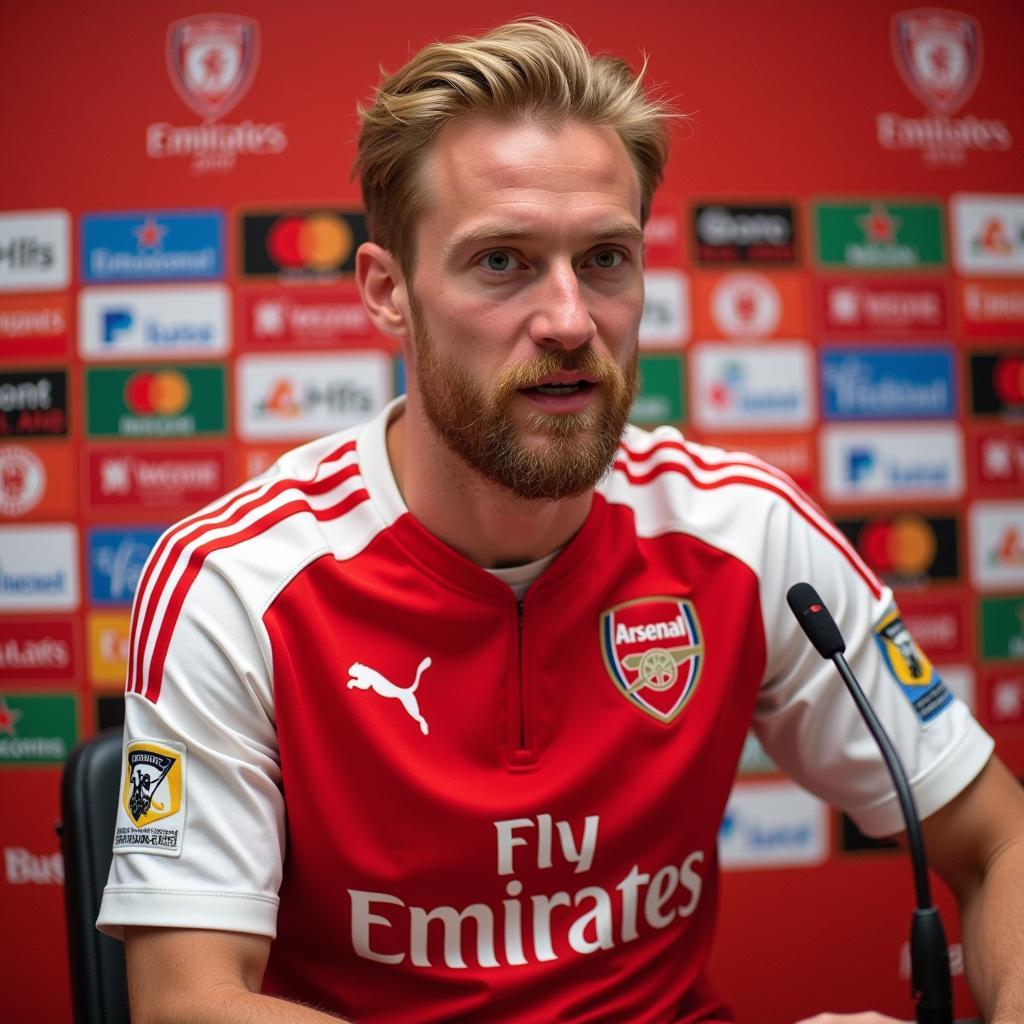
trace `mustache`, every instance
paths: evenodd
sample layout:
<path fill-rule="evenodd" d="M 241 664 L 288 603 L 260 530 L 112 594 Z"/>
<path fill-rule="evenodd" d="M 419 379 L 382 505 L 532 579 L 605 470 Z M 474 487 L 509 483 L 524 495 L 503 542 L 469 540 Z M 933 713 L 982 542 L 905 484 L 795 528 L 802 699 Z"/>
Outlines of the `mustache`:
<path fill-rule="evenodd" d="M 528 361 L 506 368 L 499 378 L 496 389 L 497 395 L 503 398 L 512 395 L 519 390 L 536 386 L 549 377 L 560 372 L 577 372 L 597 384 L 607 384 L 621 379 L 622 372 L 616 363 L 608 357 L 598 355 L 589 345 L 573 350 L 553 350 Z"/>

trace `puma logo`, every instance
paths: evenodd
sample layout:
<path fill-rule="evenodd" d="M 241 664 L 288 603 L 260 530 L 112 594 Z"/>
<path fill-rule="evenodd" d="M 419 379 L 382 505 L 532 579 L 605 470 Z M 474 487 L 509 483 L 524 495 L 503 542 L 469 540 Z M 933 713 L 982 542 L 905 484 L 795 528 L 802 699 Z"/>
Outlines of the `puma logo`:
<path fill-rule="evenodd" d="M 429 730 L 428 725 L 420 713 L 415 692 L 418 687 L 422 673 L 432 664 L 429 655 L 420 662 L 413 683 L 407 687 L 400 687 L 373 669 L 360 663 L 353 663 L 348 670 L 350 677 L 347 682 L 347 687 L 367 690 L 371 689 L 381 697 L 397 699 L 411 718 L 418 722 L 422 733 L 427 736 Z"/>

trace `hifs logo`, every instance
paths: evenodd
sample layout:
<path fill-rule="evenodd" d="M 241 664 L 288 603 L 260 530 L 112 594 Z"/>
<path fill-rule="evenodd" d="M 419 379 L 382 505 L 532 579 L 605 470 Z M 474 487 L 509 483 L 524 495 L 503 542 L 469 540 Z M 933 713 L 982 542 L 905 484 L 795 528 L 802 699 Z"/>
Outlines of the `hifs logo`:
<path fill-rule="evenodd" d="M 675 270 L 647 270 L 644 275 L 645 291 L 643 312 L 639 332 L 639 341 L 642 348 L 677 348 L 690 337 L 690 324 L 689 281 L 683 274 Z"/>
<path fill-rule="evenodd" d="M 890 37 L 894 62 L 908 89 L 931 113 L 919 119 L 888 112 L 875 116 L 879 146 L 890 151 L 919 151 L 928 166 L 963 165 L 970 151 L 1006 151 L 1013 145 L 1012 135 L 1003 120 L 981 119 L 971 115 L 961 118 L 953 117 L 968 101 L 979 81 L 983 64 L 983 38 L 979 22 L 971 16 L 952 10 L 922 8 L 896 13 L 892 18 Z"/>
<path fill-rule="evenodd" d="M 152 213 L 87 215 L 82 219 L 82 278 L 90 282 L 207 279 L 223 277 L 223 247 L 224 217 L 218 211 L 161 211 Z"/>
<path fill-rule="evenodd" d="M 189 286 L 86 288 L 79 293 L 80 327 L 79 351 L 85 358 L 114 359 L 126 356 L 166 358 L 170 355 L 220 355 L 228 350 L 230 303 L 228 288 L 221 284 L 202 284 Z"/>
<path fill-rule="evenodd" d="M 70 260 L 69 256 L 70 216 L 66 210 L 36 210 L 0 214 L 0 291 L 60 291 L 70 284 Z"/>
<path fill-rule="evenodd" d="M 44 464 L 32 451 L 19 445 L 0 446 L 0 514 L 13 517 L 25 515 L 38 505 L 46 489 L 46 472 Z"/>
<path fill-rule="evenodd" d="M 169 27 L 166 40 L 166 64 L 171 83 L 183 101 L 204 120 L 197 126 L 176 126 L 163 122 L 149 124 L 146 135 L 146 155 L 156 159 L 190 157 L 192 173 L 227 172 L 233 169 L 238 155 L 274 155 L 285 151 L 288 142 L 284 127 L 279 123 L 257 123 L 247 120 L 234 124 L 215 123 L 239 103 L 252 84 L 258 67 L 260 48 L 259 24 L 251 19 L 229 14 L 205 14 L 174 21 Z"/>
<path fill-rule="evenodd" d="M 970 509 L 971 567 L 972 582 L 978 589 L 1018 589 L 1024 586 L 1024 502 L 975 502 Z"/>
<path fill-rule="evenodd" d="M 89 536 L 89 566 L 90 596 L 93 603 L 108 605 L 130 605 L 147 557 L 159 538 L 161 530 L 140 528 L 125 530 L 99 529 L 92 531 Z"/>
<path fill-rule="evenodd" d="M 957 269 L 965 275 L 1003 275 L 1014 276 L 1024 274 L 1024 198 L 1019 196 L 995 195 L 957 194 L 952 197 L 950 206 L 951 222 L 954 238 L 954 258 Z"/>
<path fill-rule="evenodd" d="M 704 648 L 699 620 L 692 604 L 686 600 L 667 596 L 642 598 L 620 604 L 603 613 L 600 620 L 602 653 L 607 671 L 621 694 L 635 707 L 664 724 L 672 722 L 692 696 L 698 684 L 703 663 Z"/>

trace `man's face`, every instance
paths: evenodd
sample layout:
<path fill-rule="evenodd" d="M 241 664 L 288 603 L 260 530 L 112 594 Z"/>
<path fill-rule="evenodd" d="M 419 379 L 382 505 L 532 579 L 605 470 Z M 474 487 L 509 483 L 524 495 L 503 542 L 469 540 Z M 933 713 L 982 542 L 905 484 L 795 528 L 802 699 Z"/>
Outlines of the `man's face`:
<path fill-rule="evenodd" d="M 552 131 L 535 124 L 506 124 L 474 116 L 448 125 L 425 158 L 421 183 L 426 205 L 416 224 L 416 267 L 408 289 L 414 332 L 410 409 L 420 402 L 430 426 L 447 445 L 483 476 L 528 499 L 555 499 L 591 489 L 610 464 L 635 394 L 636 350 L 643 295 L 639 186 L 625 148 L 611 129 L 567 123 Z"/>

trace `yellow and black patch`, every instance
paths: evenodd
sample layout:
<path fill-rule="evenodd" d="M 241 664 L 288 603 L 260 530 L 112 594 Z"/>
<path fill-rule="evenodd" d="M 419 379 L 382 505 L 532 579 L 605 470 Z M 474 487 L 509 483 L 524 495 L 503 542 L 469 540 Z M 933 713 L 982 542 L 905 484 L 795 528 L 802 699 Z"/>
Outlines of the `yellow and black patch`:
<path fill-rule="evenodd" d="M 874 627 L 874 635 L 888 669 L 914 708 L 920 720 L 927 723 L 952 703 L 953 697 L 925 654 L 917 645 L 903 622 L 898 609 L 894 605 Z"/>
<path fill-rule="evenodd" d="M 177 813 L 182 809 L 183 787 L 183 751 L 149 741 L 128 743 L 125 752 L 125 764 L 122 803 L 130 822 L 139 829 Z"/>

